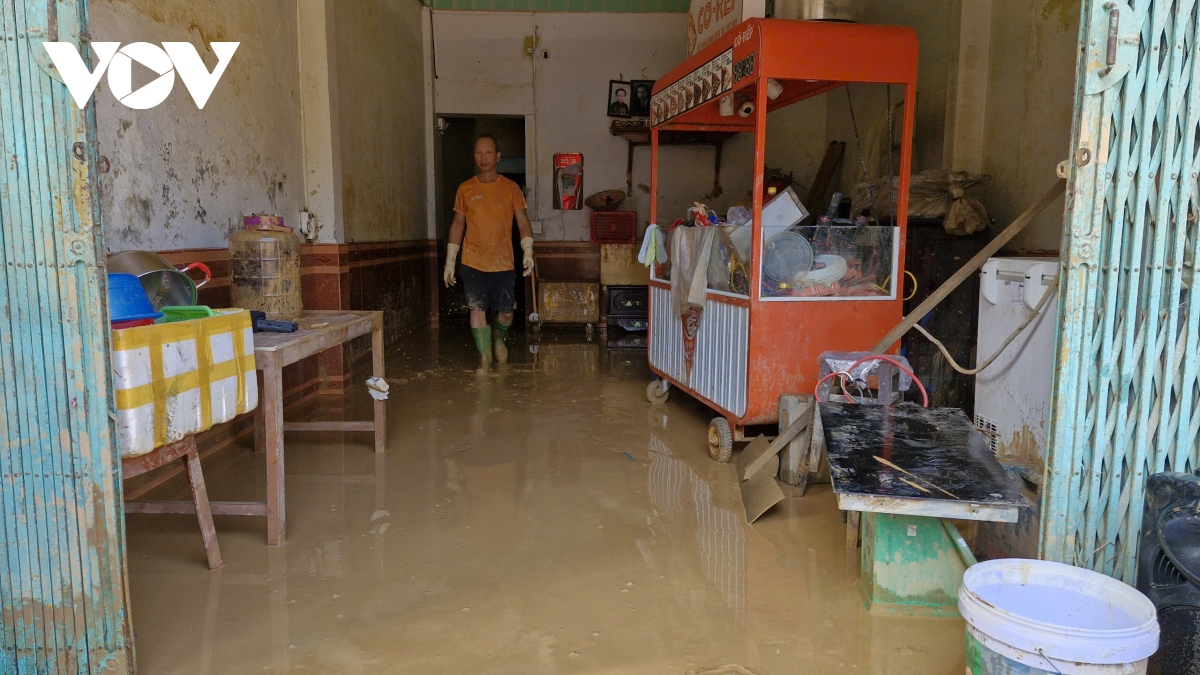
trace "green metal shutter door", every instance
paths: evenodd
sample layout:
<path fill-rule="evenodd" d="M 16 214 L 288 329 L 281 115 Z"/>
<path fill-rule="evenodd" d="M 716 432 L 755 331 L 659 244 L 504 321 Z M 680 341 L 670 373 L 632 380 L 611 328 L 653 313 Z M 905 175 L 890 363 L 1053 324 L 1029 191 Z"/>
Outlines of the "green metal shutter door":
<path fill-rule="evenodd" d="M 1146 481 L 1154 472 L 1195 470 L 1200 452 L 1200 422 L 1198 389 L 1200 296 L 1193 284 L 1199 237 L 1196 220 L 1200 94 L 1197 0 L 1137 0 L 1128 4 L 1111 0 L 1084 0 L 1066 231 L 1058 351 L 1059 378 L 1054 390 L 1051 444 L 1044 491 L 1040 550 L 1043 557 L 1090 568 L 1133 584 Z"/>
<path fill-rule="evenodd" d="M 41 43 L 46 40 L 78 43 L 87 18 L 84 0 L 0 0 L 0 304 L 0 437 L 4 443 L 0 459 L 0 673 L 120 673 L 133 671 L 133 649 L 128 619 L 118 453 L 110 418 L 110 384 L 102 237 L 95 191 L 97 159 L 93 110 L 79 111 L 64 85 L 46 70 L 49 60 Z"/>

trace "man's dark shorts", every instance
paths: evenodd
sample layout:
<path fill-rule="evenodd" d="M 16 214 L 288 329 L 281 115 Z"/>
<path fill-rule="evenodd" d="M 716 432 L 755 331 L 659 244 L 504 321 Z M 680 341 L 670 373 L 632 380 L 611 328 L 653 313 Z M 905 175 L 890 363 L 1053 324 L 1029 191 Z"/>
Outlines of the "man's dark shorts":
<path fill-rule="evenodd" d="M 495 272 L 486 272 L 464 265 L 461 268 L 461 275 L 469 309 L 481 311 L 494 311 L 504 314 L 513 313 L 515 306 L 515 270 Z"/>

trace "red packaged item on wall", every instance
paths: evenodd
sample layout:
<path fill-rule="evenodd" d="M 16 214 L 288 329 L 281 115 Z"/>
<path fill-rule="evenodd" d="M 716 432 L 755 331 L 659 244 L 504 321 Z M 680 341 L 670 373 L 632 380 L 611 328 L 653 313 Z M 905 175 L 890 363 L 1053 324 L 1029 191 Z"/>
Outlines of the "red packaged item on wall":
<path fill-rule="evenodd" d="M 583 188 L 583 158 L 581 153 L 555 153 L 553 157 L 554 161 L 554 208 L 560 210 L 579 210 L 583 208 L 582 192 Z"/>

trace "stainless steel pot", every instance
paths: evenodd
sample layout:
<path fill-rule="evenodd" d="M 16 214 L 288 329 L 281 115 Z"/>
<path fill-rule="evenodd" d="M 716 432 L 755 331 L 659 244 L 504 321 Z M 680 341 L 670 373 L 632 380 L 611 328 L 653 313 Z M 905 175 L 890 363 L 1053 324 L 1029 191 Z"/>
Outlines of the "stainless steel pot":
<path fill-rule="evenodd" d="M 863 20 L 864 6 L 864 0 L 776 0 L 775 7 L 775 18 L 798 20 L 826 20 L 859 22 Z"/>
<path fill-rule="evenodd" d="M 211 271 L 205 264 L 197 262 L 191 263 L 179 269 L 154 252 L 134 250 L 111 254 L 106 261 L 109 273 L 125 273 L 137 276 L 151 302 L 156 312 L 165 306 L 189 306 L 198 304 L 198 289 L 211 280 Z M 196 282 L 186 272 L 199 269 L 204 275 L 203 281 Z"/>

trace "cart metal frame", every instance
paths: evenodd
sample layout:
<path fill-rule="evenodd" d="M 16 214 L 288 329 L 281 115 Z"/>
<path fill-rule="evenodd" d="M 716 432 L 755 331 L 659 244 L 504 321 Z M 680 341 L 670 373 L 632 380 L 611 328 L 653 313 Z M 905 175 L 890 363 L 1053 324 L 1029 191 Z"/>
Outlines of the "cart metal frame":
<path fill-rule="evenodd" d="M 710 451 L 718 461 L 728 461 L 732 440 L 743 440 L 745 426 L 778 423 L 780 394 L 813 391 L 818 378 L 818 357 L 826 350 L 867 350 L 902 318 L 902 301 L 896 280 L 902 278 L 915 116 L 918 43 L 912 28 L 860 24 L 750 19 L 708 45 L 656 82 L 651 103 L 663 101 L 675 86 L 710 64 L 732 62 L 732 82 L 718 94 L 672 116 L 653 113 L 651 131 L 651 223 L 658 223 L 660 133 L 677 131 L 753 133 L 754 137 L 753 200 L 753 233 L 749 297 L 709 290 L 690 360 L 687 364 L 681 317 L 672 313 L 669 282 L 662 280 L 656 267 L 650 283 L 650 368 L 659 378 L 647 388 L 651 402 L 664 401 L 670 387 L 677 387 L 718 412 L 709 429 Z M 767 113 L 852 83 L 891 84 L 904 86 L 904 114 L 893 252 L 895 270 L 889 296 L 862 298 L 779 299 L 761 297 L 762 219 Z M 729 94 L 736 101 L 754 101 L 756 110 L 748 117 L 720 115 L 719 100 Z M 768 80 L 778 80 L 783 90 L 773 100 L 768 95 Z"/>

